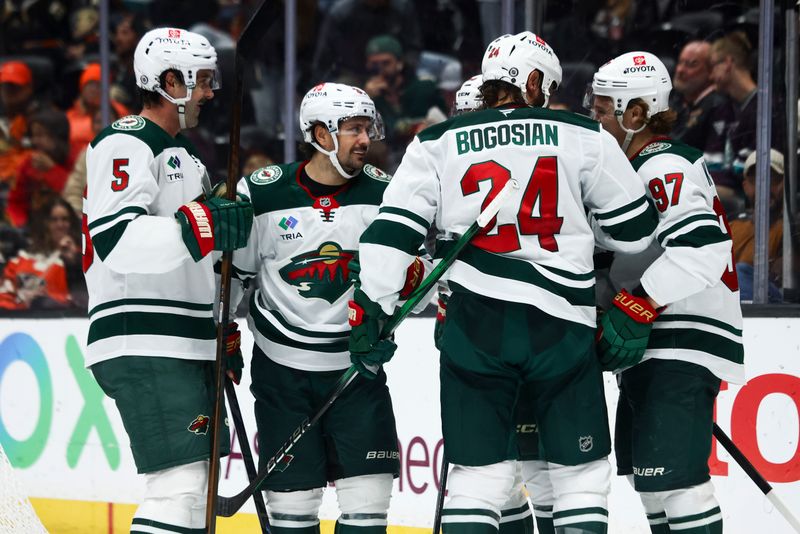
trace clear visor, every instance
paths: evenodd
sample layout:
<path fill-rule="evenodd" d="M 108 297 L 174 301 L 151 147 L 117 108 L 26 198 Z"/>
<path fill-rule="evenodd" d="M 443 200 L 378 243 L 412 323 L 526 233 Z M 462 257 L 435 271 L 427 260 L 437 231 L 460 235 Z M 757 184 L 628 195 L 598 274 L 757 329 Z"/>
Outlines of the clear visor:
<path fill-rule="evenodd" d="M 374 119 L 362 116 L 356 116 L 340 119 L 338 130 L 338 135 L 347 136 L 358 136 L 366 132 L 369 139 L 373 141 L 379 141 L 385 139 L 385 133 L 384 124 L 380 113 L 377 113 Z"/>
<path fill-rule="evenodd" d="M 583 106 L 589 113 L 590 118 L 599 121 L 608 114 L 613 115 L 617 115 L 613 105 L 613 100 L 605 95 L 595 93 L 590 82 L 590 84 L 588 84 L 584 93 L 583 102 Z M 598 103 L 597 101 L 598 97 L 607 97 L 607 102 Z"/>
<path fill-rule="evenodd" d="M 217 90 L 221 88 L 221 76 L 218 68 L 210 69 L 204 69 L 206 68 L 198 70 L 195 84 L 191 88 L 198 88 L 202 90 L 208 89 Z"/>
<path fill-rule="evenodd" d="M 583 108 L 591 113 L 593 107 L 595 94 L 594 93 L 590 82 L 586 87 L 583 98 Z"/>

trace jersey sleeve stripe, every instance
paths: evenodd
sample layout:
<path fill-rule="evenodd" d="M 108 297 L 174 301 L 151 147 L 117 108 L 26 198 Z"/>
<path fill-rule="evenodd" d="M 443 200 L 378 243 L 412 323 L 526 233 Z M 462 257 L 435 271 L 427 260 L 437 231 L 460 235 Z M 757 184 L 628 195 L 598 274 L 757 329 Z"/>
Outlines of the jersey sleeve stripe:
<path fill-rule="evenodd" d="M 430 223 L 421 216 L 413 212 L 400 208 L 388 206 L 384 206 L 379 209 L 379 214 L 392 214 L 404 217 L 416 223 L 425 229 L 425 233 L 430 227 Z"/>
<path fill-rule="evenodd" d="M 593 214 L 598 221 L 608 221 L 604 224 L 614 224 L 618 221 L 611 221 L 609 220 L 619 217 L 635 210 L 637 210 L 634 215 L 640 213 L 646 209 L 647 199 L 645 195 L 619 208 L 602 213 L 596 212 Z M 626 220 L 630 217 L 627 217 L 622 220 Z"/>
<path fill-rule="evenodd" d="M 410 228 L 424 236 L 427 234 L 427 229 L 423 226 L 405 217 L 398 215 L 388 213 L 384 213 L 378 215 L 375 220 L 389 221 L 406 226 Z"/>
<path fill-rule="evenodd" d="M 205 304 L 163 299 L 130 298 L 128 299 L 120 299 L 106 302 L 94 307 L 89 312 L 90 317 L 97 313 L 108 309 L 127 306 L 152 306 L 178 308 L 185 310 L 200 311 L 206 311 L 211 312 L 213 308 L 213 304 Z"/>
<path fill-rule="evenodd" d="M 660 328 L 653 330 L 649 338 L 648 349 L 693 350 L 706 353 L 739 364 L 743 363 L 744 352 L 742 343 L 734 341 L 722 336 L 714 334 L 704 330 L 698 330 L 686 328 Z"/>
<path fill-rule="evenodd" d="M 681 234 L 668 240 L 665 245 L 667 247 L 685 247 L 700 248 L 704 246 L 727 241 L 730 241 L 730 237 L 722 231 L 720 227 L 715 225 L 703 225 Z"/>
<path fill-rule="evenodd" d="M 687 226 L 688 225 L 702 221 L 712 221 L 715 225 L 719 226 L 719 218 L 714 214 L 707 213 L 705 214 L 701 214 L 695 215 L 685 218 L 669 227 L 658 234 L 658 242 L 663 245 L 665 239 L 671 234 Z"/>
<path fill-rule="evenodd" d="M 634 242 L 648 237 L 654 232 L 658 224 L 657 216 L 653 210 L 646 209 L 646 204 L 644 209 L 635 216 L 617 224 L 607 225 L 609 226 L 601 225 L 601 229 L 615 241 L 624 242 Z"/>
<path fill-rule="evenodd" d="M 216 338 L 216 330 L 213 317 L 190 317 L 169 313 L 133 312 L 124 312 L 93 319 L 90 326 L 88 337 L 88 345 L 103 339 L 120 336 L 151 335 L 160 335 L 180 337 L 192 339 L 210 340 Z"/>
<path fill-rule="evenodd" d="M 365 243 L 385 246 L 397 249 L 410 255 L 416 255 L 426 235 L 420 233 L 416 230 L 395 221 L 379 220 L 374 220 L 360 238 L 360 243 Z"/>
<path fill-rule="evenodd" d="M 88 224 L 88 228 L 90 231 L 104 225 L 110 225 L 119 218 L 125 216 L 128 221 L 134 218 L 138 215 L 146 215 L 147 211 L 143 208 L 139 206 L 128 206 L 111 215 L 101 217 Z"/>
<path fill-rule="evenodd" d="M 105 260 L 122 237 L 127 226 L 132 221 L 128 220 L 124 220 L 119 222 L 113 226 L 97 234 L 92 236 L 92 242 L 95 251 L 101 260 Z"/>

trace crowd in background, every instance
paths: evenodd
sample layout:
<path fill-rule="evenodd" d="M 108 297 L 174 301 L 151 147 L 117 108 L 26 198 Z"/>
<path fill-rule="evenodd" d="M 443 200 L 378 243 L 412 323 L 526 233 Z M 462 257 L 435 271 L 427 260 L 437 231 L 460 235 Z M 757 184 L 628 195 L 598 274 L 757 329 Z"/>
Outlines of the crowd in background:
<path fill-rule="evenodd" d="M 86 175 L 85 148 L 104 126 L 101 116 L 100 19 L 97 4 L 88 0 L 10 1 L 0 15 L 0 309 L 86 309 L 87 296 L 81 269 L 80 215 Z M 702 150 L 729 218 L 743 300 L 752 298 L 756 121 L 756 51 L 758 40 L 758 1 L 718 2 L 707 0 L 552 0 L 545 2 L 541 35 L 553 46 L 563 65 L 563 81 L 550 106 L 585 113 L 581 99 L 594 71 L 607 60 L 623 52 L 639 49 L 657 53 L 673 74 L 672 106 L 680 117 L 672 135 Z M 371 147 L 370 162 L 392 173 L 412 137 L 427 126 L 446 120 L 461 82 L 479 72 L 482 53 L 489 41 L 501 33 L 500 0 L 297 0 L 296 52 L 297 56 L 296 99 L 320 81 L 337 81 L 363 87 L 375 102 L 385 122 L 386 140 Z M 217 50 L 222 87 L 203 112 L 200 126 L 188 132 L 216 181 L 225 178 L 235 42 L 257 1 L 249 0 L 110 1 L 111 91 L 111 121 L 141 109 L 133 69 L 133 52 L 140 37 L 151 27 L 168 25 L 190 29 L 207 36 Z M 282 158 L 285 131 L 299 131 L 298 123 L 284 124 L 284 27 L 279 21 L 264 31 L 254 63 L 246 65 L 240 157 L 242 175 Z M 783 85 L 783 18 L 776 16 L 772 137 L 769 258 L 770 302 L 795 301 L 797 292 L 783 290 L 782 257 L 786 118 Z M 524 30 L 523 2 L 517 2 L 515 31 Z"/>

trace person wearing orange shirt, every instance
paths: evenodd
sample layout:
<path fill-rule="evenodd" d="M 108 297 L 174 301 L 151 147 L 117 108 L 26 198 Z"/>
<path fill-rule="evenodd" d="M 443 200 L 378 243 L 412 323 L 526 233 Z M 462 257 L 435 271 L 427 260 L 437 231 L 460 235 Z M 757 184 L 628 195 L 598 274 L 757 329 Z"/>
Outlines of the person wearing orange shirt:
<path fill-rule="evenodd" d="M 70 141 L 72 152 L 77 154 L 93 140 L 95 135 L 92 124 L 94 114 L 100 109 L 101 101 L 101 66 L 97 63 L 90 63 L 83 71 L 79 80 L 79 86 L 80 92 L 72 107 L 67 112 L 67 116 L 70 126 Z M 113 99 L 110 102 L 112 113 L 116 115 L 115 119 L 129 115 L 129 109 Z"/>
<path fill-rule="evenodd" d="M 18 61 L 10 61 L 0 65 L 0 107 L 5 111 L 0 116 L 0 181 L 8 181 L 12 179 L 26 152 L 23 147 L 23 141 L 28 128 L 26 114 L 33 95 L 33 78 L 31 70 L 25 63 Z"/>

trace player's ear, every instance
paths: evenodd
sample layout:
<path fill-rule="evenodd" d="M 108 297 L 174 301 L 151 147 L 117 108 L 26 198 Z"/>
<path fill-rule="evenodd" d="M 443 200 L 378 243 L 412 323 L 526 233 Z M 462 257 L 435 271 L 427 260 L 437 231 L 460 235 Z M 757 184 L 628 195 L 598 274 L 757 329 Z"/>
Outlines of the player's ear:
<path fill-rule="evenodd" d="M 541 88 L 542 75 L 540 71 L 536 70 L 532 70 L 529 75 L 526 84 L 526 89 L 527 101 L 534 106 L 541 106 L 543 103 L 543 94 Z"/>
<path fill-rule="evenodd" d="M 320 146 L 326 150 L 333 150 L 333 144 L 331 134 L 325 126 L 321 124 L 315 124 L 313 128 L 313 135 L 316 141 Z"/>

